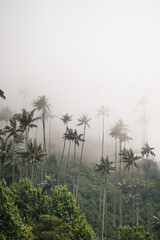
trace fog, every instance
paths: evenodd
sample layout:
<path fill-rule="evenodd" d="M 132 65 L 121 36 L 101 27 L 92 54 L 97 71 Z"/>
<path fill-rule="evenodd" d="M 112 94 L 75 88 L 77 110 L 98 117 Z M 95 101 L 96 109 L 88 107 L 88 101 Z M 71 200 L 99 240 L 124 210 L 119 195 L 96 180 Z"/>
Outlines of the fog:
<path fill-rule="evenodd" d="M 159 93 L 160 65 L 160 2 L 155 0 L 120 1 L 116 0 L 109 1 L 101 0 L 97 1 L 93 0 L 67 0 L 0 0 L 0 31 L 1 35 L 0 42 L 0 88 L 5 92 L 6 100 L 1 100 L 1 107 L 8 106 L 14 111 L 19 111 L 23 108 L 32 109 L 32 103 L 38 96 L 45 95 L 52 106 L 52 114 L 58 116 L 53 120 L 52 127 L 53 145 L 58 146 L 62 143 L 62 135 L 65 127 L 59 118 L 67 112 L 73 115 L 74 120 L 70 127 L 76 128 L 77 118 L 86 113 L 93 119 L 89 122 L 92 128 L 87 130 L 87 143 L 91 150 L 91 156 L 100 156 L 101 119 L 97 117 L 97 109 L 102 105 L 108 106 L 110 111 L 105 123 L 105 152 L 113 141 L 109 136 L 109 130 L 120 117 L 130 127 L 129 135 L 135 139 L 136 149 L 141 147 L 142 127 L 137 125 L 141 117 L 141 111 L 137 101 L 146 96 L 148 100 L 147 110 L 148 128 L 147 139 L 150 145 L 155 148 L 156 160 L 160 161 L 160 128 L 159 124 L 160 118 L 160 111 L 159 107 L 160 99 Z M 133 125 L 133 113 L 135 106 L 137 111 Z M 28 91 L 25 98 L 22 90 Z M 79 128 L 79 132 L 83 130 Z"/>

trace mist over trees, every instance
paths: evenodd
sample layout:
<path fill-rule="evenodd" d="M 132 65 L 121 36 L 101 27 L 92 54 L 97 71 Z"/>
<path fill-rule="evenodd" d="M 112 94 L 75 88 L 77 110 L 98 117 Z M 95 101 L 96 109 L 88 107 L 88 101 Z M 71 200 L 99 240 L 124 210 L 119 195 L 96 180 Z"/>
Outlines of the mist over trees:
<path fill-rule="evenodd" d="M 53 142 L 57 140 L 52 131 L 54 132 L 54 124 L 50 129 L 49 114 L 51 106 L 47 97 L 43 95 L 38 97 L 36 101 L 32 101 L 33 108 L 29 111 L 23 108 L 20 113 L 14 112 L 8 107 L 2 107 L 0 113 L 0 120 L 4 125 L 0 130 L 0 158 L 1 170 L 0 168 L 1 186 L 5 195 L 9 197 L 13 188 L 16 195 L 12 203 L 14 207 L 16 203 L 16 198 L 20 198 L 20 193 L 18 189 L 25 185 L 32 191 L 40 191 L 37 196 L 38 198 L 33 197 L 33 201 L 40 201 L 44 196 L 48 210 L 39 212 L 36 219 L 32 218 L 29 212 L 36 210 L 30 206 L 23 208 L 27 213 L 22 213 L 22 205 L 18 205 L 18 210 L 10 211 L 7 205 L 3 206 L 5 197 L 1 194 L 1 213 L 3 228 L 1 235 L 5 239 L 12 239 L 15 235 L 19 240 L 23 234 L 28 239 L 46 239 L 43 234 L 47 231 L 46 236 L 52 235 L 61 238 L 62 231 L 69 231 L 65 239 L 124 239 L 126 232 L 134 239 L 134 233 L 139 234 L 137 239 L 158 239 L 159 233 L 159 190 L 160 174 L 158 160 L 157 162 L 155 148 L 145 141 L 146 137 L 143 124 L 141 134 L 142 134 L 143 144 L 139 149 L 134 149 L 136 139 L 130 136 L 129 125 L 119 118 L 107 132 L 105 127 L 108 123 L 108 116 L 112 121 L 111 108 L 109 117 L 108 111 L 108 107 L 101 106 L 98 110 L 98 117 L 101 118 L 102 129 L 99 150 L 99 158 L 96 160 L 91 158 L 86 150 L 85 145 L 89 140 L 87 136 L 88 130 L 92 131 L 91 125 L 92 119 L 86 114 L 81 115 L 77 120 L 77 124 L 72 123 L 74 115 L 67 113 L 57 117 L 63 126 L 65 126 L 60 145 L 55 151 Z M 75 227 L 71 223 L 71 215 L 64 218 L 66 210 L 62 207 L 62 212 L 58 209 L 55 215 L 55 207 L 53 207 L 53 212 L 49 210 L 54 201 L 58 201 L 57 204 L 63 204 L 59 197 L 60 192 L 72 197 L 73 204 L 78 208 L 80 204 L 86 216 L 86 220 L 82 220 L 82 225 L 86 224 L 85 230 L 80 230 L 84 234 L 82 238 L 74 231 Z M 16 213 L 16 225 L 12 227 L 13 232 L 7 236 L 7 230 L 2 213 L 4 207 L 8 208 L 5 214 L 9 214 L 12 219 Z M 7 98 L 4 98 L 6 92 L 1 90 L 2 93 L 1 102 L 5 101 L 7 105 Z M 41 111 L 41 115 L 36 115 L 37 110 Z M 40 137 L 37 138 L 37 132 L 41 131 Z M 24 188 L 24 195 L 29 190 Z M 30 227 L 32 222 L 34 222 L 34 227 Z M 43 226 L 48 225 L 46 231 Z M 46 130 L 49 126 L 49 135 Z M 105 141 L 110 138 L 112 141 Z M 93 148 L 88 151 L 94 151 Z M 26 230 L 29 225 L 30 229 Z"/>

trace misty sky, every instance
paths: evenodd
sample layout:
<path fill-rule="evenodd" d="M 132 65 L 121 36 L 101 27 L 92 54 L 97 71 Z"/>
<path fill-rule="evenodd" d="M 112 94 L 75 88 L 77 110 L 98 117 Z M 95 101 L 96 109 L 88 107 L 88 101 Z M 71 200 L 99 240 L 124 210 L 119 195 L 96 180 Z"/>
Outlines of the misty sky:
<path fill-rule="evenodd" d="M 53 113 L 58 116 L 67 112 L 74 115 L 76 118 L 84 113 L 88 113 L 95 122 L 94 129 L 99 124 L 96 116 L 97 108 L 101 105 L 109 106 L 110 112 L 110 117 L 108 129 L 120 118 L 121 118 L 130 125 L 132 117 L 131 112 L 141 97 L 147 96 L 149 101 L 148 108 L 149 127 L 148 134 L 150 145 L 154 146 L 158 155 L 160 152 L 160 128 L 159 124 L 160 118 L 160 110 L 159 106 L 160 100 L 160 8 L 160 2 L 157 0 L 87 0 L 12 0 L 0 0 L 0 87 L 5 93 L 7 101 L 1 105 L 7 104 L 13 109 L 23 107 L 23 100 L 19 93 L 22 89 L 26 88 L 30 89 L 30 98 L 28 98 L 28 106 L 38 95 L 46 95 L 53 106 Z"/>

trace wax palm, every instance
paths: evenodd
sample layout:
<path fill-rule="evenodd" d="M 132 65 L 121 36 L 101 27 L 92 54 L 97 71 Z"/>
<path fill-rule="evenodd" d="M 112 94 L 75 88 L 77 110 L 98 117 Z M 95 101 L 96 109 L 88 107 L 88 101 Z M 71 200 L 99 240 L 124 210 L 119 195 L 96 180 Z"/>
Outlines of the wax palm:
<path fill-rule="evenodd" d="M 40 119 L 36 117 L 35 119 L 34 117 L 35 109 L 30 112 L 26 111 L 26 109 L 22 109 L 22 113 L 17 113 L 14 115 L 14 119 L 18 121 L 19 122 L 19 126 L 22 130 L 22 135 L 25 131 L 26 133 L 26 144 L 27 146 L 29 135 L 29 130 L 35 127 L 38 127 L 33 123 L 38 119 Z"/>
<path fill-rule="evenodd" d="M 108 116 L 109 118 L 109 114 L 108 113 L 109 111 L 108 107 L 106 107 L 102 105 L 98 110 L 98 114 L 96 115 L 101 116 L 102 116 L 102 148 L 101 157 L 103 157 L 104 151 L 104 120 L 105 116 Z"/>
<path fill-rule="evenodd" d="M 154 148 L 149 146 L 150 145 L 146 142 L 144 146 L 144 147 L 141 148 L 142 151 L 141 152 L 142 156 L 145 156 L 145 158 L 148 162 L 148 182 L 147 186 L 148 196 L 148 210 L 147 208 L 148 212 L 148 231 L 150 231 L 150 210 L 149 206 L 150 190 L 150 168 L 149 159 L 150 155 L 153 156 L 155 156 L 155 154 L 153 150 L 154 150 Z"/>
<path fill-rule="evenodd" d="M 76 129 L 75 129 L 71 137 L 72 139 L 73 137 L 74 147 L 74 167 L 73 182 L 73 194 L 76 199 L 76 194 L 75 196 L 76 192 L 75 193 L 76 188 L 75 190 L 76 184 L 76 149 L 77 145 L 79 148 L 79 143 L 84 141 L 83 136 L 83 134 L 78 134 Z"/>
<path fill-rule="evenodd" d="M 42 188 L 44 194 L 45 190 L 50 197 L 51 195 L 53 190 L 54 190 L 56 182 L 56 180 L 54 176 L 46 176 L 46 180 L 38 185 Z"/>
<path fill-rule="evenodd" d="M 132 181 L 133 179 L 133 167 L 138 168 L 137 162 L 135 162 L 141 158 L 140 156 L 137 156 L 134 154 L 132 149 L 128 149 L 130 150 L 124 148 L 121 152 L 120 154 L 122 158 L 122 162 L 126 163 L 125 169 L 128 169 L 129 170 L 131 166 L 132 170 Z"/>
<path fill-rule="evenodd" d="M 125 141 L 124 135 L 126 138 L 128 131 L 126 123 L 125 125 L 122 119 L 119 119 L 115 124 L 115 130 L 117 131 L 119 142 L 119 153 L 121 152 L 122 146 L 122 142 L 126 142 Z M 122 193 L 120 189 L 119 200 L 119 225 L 122 226 Z M 119 163 L 120 163 L 119 166 L 120 166 L 119 173 L 119 181 L 121 184 L 121 155 L 118 156 L 120 156 Z"/>
<path fill-rule="evenodd" d="M 102 227 L 102 240 L 104 239 L 104 228 L 105 212 L 106 196 L 106 179 L 108 174 L 111 174 L 111 171 L 115 170 L 115 167 L 112 166 L 113 162 L 109 160 L 108 155 L 105 159 L 102 157 L 101 156 L 100 163 L 101 164 L 96 164 L 96 172 L 98 172 L 101 177 L 105 179 L 104 190 L 103 206 L 103 212 Z"/>
<path fill-rule="evenodd" d="M 87 117 L 89 116 L 84 114 L 83 113 L 82 118 L 81 116 L 78 120 L 79 124 L 78 122 L 77 126 L 81 126 L 85 127 L 83 129 L 83 138 L 81 152 L 80 159 L 79 170 L 77 180 L 76 196 L 76 201 L 78 197 L 79 182 L 80 174 L 82 165 L 82 161 L 84 148 L 85 137 L 86 131 L 86 127 L 90 128 L 89 121 L 92 119 Z"/>
<path fill-rule="evenodd" d="M 35 101 L 33 103 L 33 107 L 37 110 L 42 112 L 42 116 L 43 132 L 43 146 L 45 152 L 46 150 L 46 143 L 45 128 L 45 121 L 47 113 L 47 112 L 49 109 L 51 105 L 48 102 L 48 98 L 47 100 L 46 96 L 42 95 L 44 96 L 39 96 L 39 98 Z"/>
<path fill-rule="evenodd" d="M 37 140 L 35 138 L 33 142 L 31 139 L 30 139 L 27 145 L 27 148 L 23 151 L 20 152 L 20 151 L 17 153 L 23 157 L 25 157 L 28 161 L 29 163 L 30 161 L 31 169 L 31 179 L 32 187 L 34 186 L 33 181 L 34 169 L 34 165 L 36 164 L 40 164 L 40 163 L 42 160 L 45 154 L 45 153 L 42 148 L 42 145 L 41 144 L 37 144 Z"/>
<path fill-rule="evenodd" d="M 8 124 L 9 121 L 13 114 L 12 110 L 7 106 L 7 107 L 2 108 L 0 114 L 0 121 L 4 121 Z"/>
<path fill-rule="evenodd" d="M 146 139 L 147 141 L 147 135 L 146 137 L 147 133 L 147 125 L 148 119 L 146 117 L 146 110 L 148 102 L 147 97 L 142 97 L 139 101 L 138 99 L 138 103 L 141 107 L 142 109 L 142 117 L 140 121 L 142 123 L 143 131 L 143 144 L 145 144 Z"/>
<path fill-rule="evenodd" d="M 126 197 L 125 201 L 126 205 L 130 205 L 131 207 L 132 221 L 132 228 L 134 224 L 134 211 L 136 211 L 136 222 L 138 225 L 138 213 L 139 203 L 138 205 L 139 197 L 137 195 L 131 194 L 127 194 Z"/>
<path fill-rule="evenodd" d="M 120 132 L 120 129 L 118 125 L 116 124 L 111 128 L 110 132 L 110 136 L 115 139 L 115 146 L 114 151 L 115 167 L 115 180 L 114 195 L 114 209 L 113 216 L 114 214 L 113 219 L 113 225 L 115 228 L 115 223 L 116 207 L 116 190 L 115 186 L 116 188 L 117 178 L 117 140 L 119 136 Z"/>
<path fill-rule="evenodd" d="M 72 121 L 72 115 L 69 115 L 67 112 L 64 116 L 63 114 L 61 118 L 60 118 L 63 122 L 65 126 L 66 124 L 66 129 L 65 133 L 63 137 L 64 141 L 62 153 L 61 158 L 60 164 L 60 168 L 58 180 L 58 186 L 59 184 L 59 180 L 60 180 L 59 178 L 61 174 L 61 171 L 63 160 L 65 149 L 66 144 L 66 140 L 70 140 L 68 139 L 67 138 L 68 124 L 69 121 Z M 69 135 L 72 133 L 68 134 L 68 138 L 69 136 Z"/>

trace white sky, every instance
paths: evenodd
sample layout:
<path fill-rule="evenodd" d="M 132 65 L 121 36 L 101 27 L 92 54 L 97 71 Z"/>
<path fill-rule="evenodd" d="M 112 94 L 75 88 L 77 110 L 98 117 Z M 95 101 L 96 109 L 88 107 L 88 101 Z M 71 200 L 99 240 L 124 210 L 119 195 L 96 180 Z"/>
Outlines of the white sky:
<path fill-rule="evenodd" d="M 110 117 L 109 124 L 112 125 L 120 118 L 127 122 L 131 120 L 131 111 L 134 106 L 141 97 L 146 95 L 149 99 L 149 142 L 159 153 L 160 131 L 159 123 L 160 119 L 159 98 L 160 85 L 160 2 L 156 0 L 83 0 L 0 0 L 0 87 L 6 94 L 7 100 L 6 104 L 14 109 L 18 106 L 22 107 L 22 98 L 18 95 L 18 91 L 25 87 L 30 88 L 32 93 L 30 102 L 39 95 L 46 95 L 53 106 L 53 112 L 58 116 L 67 112 L 73 113 L 76 117 L 84 113 L 88 113 L 97 122 L 95 115 L 98 107 L 103 104 L 110 107 Z"/>

